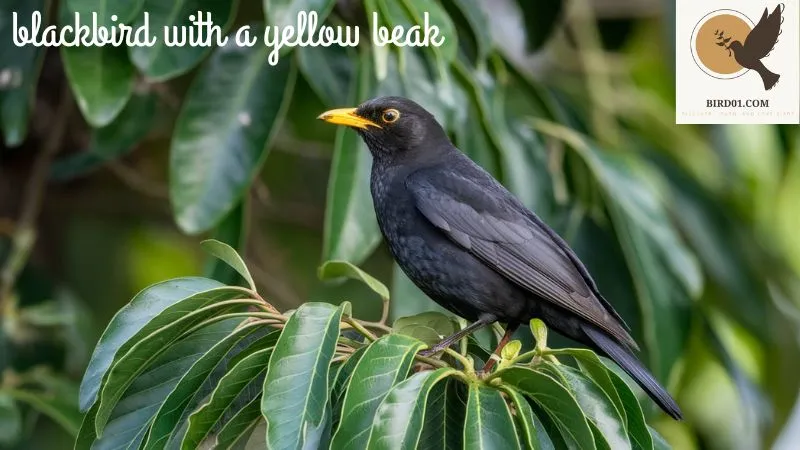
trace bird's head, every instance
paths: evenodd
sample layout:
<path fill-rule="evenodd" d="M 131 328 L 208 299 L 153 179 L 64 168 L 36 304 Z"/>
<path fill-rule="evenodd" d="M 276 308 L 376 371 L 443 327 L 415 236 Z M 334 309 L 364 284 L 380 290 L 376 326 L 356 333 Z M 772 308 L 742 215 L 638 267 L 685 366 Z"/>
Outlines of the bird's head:
<path fill-rule="evenodd" d="M 383 160 L 390 160 L 410 158 L 421 158 L 434 155 L 438 149 L 448 148 L 450 143 L 445 132 L 434 116 L 417 103 L 402 97 L 379 97 L 367 101 L 354 108 L 333 109 L 322 114 L 317 118 L 330 123 L 347 126 L 356 130 L 366 143 L 374 157 Z"/>
<path fill-rule="evenodd" d="M 743 48 L 743 46 L 741 42 L 737 40 L 735 40 L 730 43 L 728 48 L 734 51 L 735 52 Z"/>

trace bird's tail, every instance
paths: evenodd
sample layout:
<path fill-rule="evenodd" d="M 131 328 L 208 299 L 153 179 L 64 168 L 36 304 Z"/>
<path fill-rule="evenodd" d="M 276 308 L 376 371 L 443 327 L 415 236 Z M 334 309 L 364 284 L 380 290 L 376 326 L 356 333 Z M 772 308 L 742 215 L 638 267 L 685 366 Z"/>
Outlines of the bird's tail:
<path fill-rule="evenodd" d="M 631 352 L 600 331 L 590 326 L 583 326 L 586 335 L 604 354 L 610 358 L 635 380 L 659 406 L 665 412 L 676 420 L 682 420 L 682 413 L 676 402 Z"/>
<path fill-rule="evenodd" d="M 759 67 L 756 68 L 757 73 L 761 76 L 764 86 L 765 90 L 770 90 L 779 81 L 780 75 L 772 72 L 765 67 L 762 62 Z"/>

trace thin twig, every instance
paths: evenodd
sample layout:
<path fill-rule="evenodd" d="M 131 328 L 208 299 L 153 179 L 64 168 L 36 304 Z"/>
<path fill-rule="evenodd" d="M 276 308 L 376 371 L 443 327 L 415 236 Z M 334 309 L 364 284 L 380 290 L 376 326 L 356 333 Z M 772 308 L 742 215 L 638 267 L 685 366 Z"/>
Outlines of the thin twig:
<path fill-rule="evenodd" d="M 11 239 L 11 250 L 0 271 L 0 316 L 4 310 L 4 304 L 10 296 L 17 278 L 27 262 L 36 240 L 36 223 L 40 214 L 51 164 L 55 156 L 61 148 L 70 114 L 72 98 L 68 87 L 65 83 L 61 88 L 61 95 L 58 105 L 53 125 L 50 129 L 50 134 L 38 154 L 26 186 L 20 216 L 14 228 L 14 232 Z"/>
<path fill-rule="evenodd" d="M 133 190 L 147 196 L 162 199 L 169 199 L 169 191 L 166 185 L 144 176 L 134 169 L 116 160 L 111 160 L 106 163 L 106 167 L 119 179 L 127 186 Z"/>

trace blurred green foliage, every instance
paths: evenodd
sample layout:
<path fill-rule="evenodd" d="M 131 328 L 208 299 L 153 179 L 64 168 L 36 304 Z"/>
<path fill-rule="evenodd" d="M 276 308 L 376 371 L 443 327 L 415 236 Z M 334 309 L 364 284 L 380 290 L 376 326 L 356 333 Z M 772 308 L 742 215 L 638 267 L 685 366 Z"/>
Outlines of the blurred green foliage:
<path fill-rule="evenodd" d="M 227 283 L 243 283 L 236 273 L 204 256 L 197 244 L 206 236 L 223 240 L 242 252 L 261 293 L 284 311 L 307 301 L 351 301 L 356 316 L 378 318 L 381 300 L 360 282 L 319 282 L 316 269 L 327 259 L 355 262 L 379 280 L 391 281 L 393 319 L 438 308 L 403 277 L 381 244 L 367 188 L 369 156 L 353 132 L 322 125 L 313 118 L 328 107 L 349 106 L 377 95 L 405 95 L 433 111 L 462 150 L 489 170 L 574 246 L 606 295 L 632 327 L 646 363 L 675 394 L 688 419 L 677 424 L 648 409 L 649 421 L 677 448 L 757 448 L 770 446 L 787 428 L 800 389 L 800 240 L 798 236 L 800 185 L 800 132 L 796 126 L 675 126 L 671 1 L 655 12 L 631 6 L 608 17 L 604 1 L 444 0 L 439 2 L 371 0 L 182 1 L 174 14 L 161 2 L 0 0 L 0 70 L 14 82 L 0 86 L 0 123 L 5 143 L 0 150 L 0 370 L 0 447 L 56 448 L 66 440 L 53 422 L 74 433 L 65 419 L 75 413 L 77 397 L 62 385 L 79 380 L 95 340 L 113 314 L 140 289 L 165 278 L 204 273 Z M 444 48 L 419 50 L 369 47 L 366 34 L 359 49 L 297 48 L 283 53 L 278 67 L 268 66 L 265 48 L 47 49 L 10 46 L 10 12 L 41 10 L 55 24 L 71 11 L 112 11 L 124 5 L 134 9 L 117 12 L 134 25 L 145 8 L 154 24 L 183 24 L 191 12 L 211 9 L 228 30 L 248 23 L 285 24 L 297 9 L 314 9 L 334 24 L 358 24 L 366 32 L 374 10 L 386 25 L 413 23 L 419 11 L 430 10 L 438 25 L 454 31 Z M 51 410 L 24 399 L 25 394 L 58 400 Z M 531 345 L 528 329 L 518 337 Z"/>

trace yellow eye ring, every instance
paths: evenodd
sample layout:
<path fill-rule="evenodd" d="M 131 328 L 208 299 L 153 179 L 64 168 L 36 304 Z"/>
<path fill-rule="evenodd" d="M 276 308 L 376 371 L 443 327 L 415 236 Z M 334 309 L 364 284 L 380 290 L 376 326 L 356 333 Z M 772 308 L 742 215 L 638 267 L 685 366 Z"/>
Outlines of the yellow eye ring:
<path fill-rule="evenodd" d="M 396 122 L 399 118 L 400 117 L 400 113 L 398 110 L 394 109 L 388 109 L 384 111 L 383 110 L 382 116 L 381 118 L 384 123 L 392 123 Z"/>

